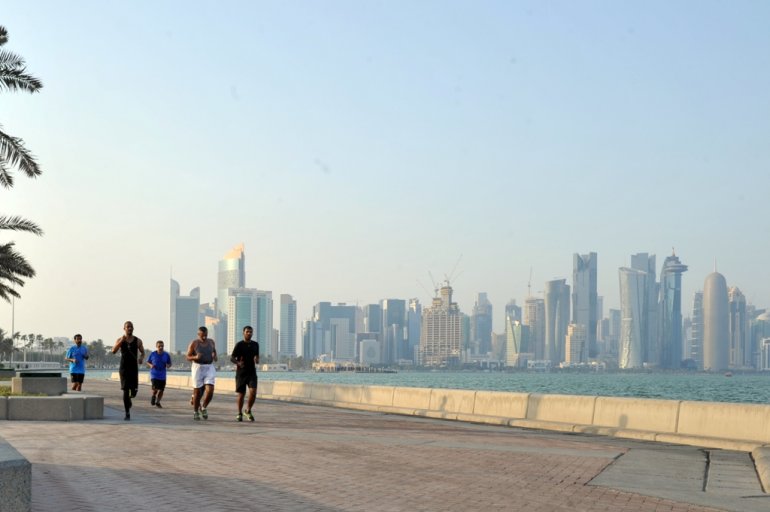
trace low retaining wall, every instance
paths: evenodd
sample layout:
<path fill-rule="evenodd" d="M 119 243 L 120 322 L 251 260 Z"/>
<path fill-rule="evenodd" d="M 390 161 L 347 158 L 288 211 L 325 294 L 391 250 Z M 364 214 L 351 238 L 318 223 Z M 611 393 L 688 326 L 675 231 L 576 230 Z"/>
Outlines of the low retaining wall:
<path fill-rule="evenodd" d="M 262 380 L 257 392 L 260 398 L 462 421 L 570 432 L 576 432 L 740 451 L 752 452 L 766 490 L 770 490 L 770 405 L 648 399 L 463 390 L 451 389 L 351 385 Z M 189 376 L 170 376 L 167 385 L 171 387 L 190 387 Z M 234 391 L 234 379 L 219 379 L 216 388 L 221 391 Z M 149 383 L 149 375 L 142 373 L 139 380 Z"/>
<path fill-rule="evenodd" d="M 0 420 L 54 421 L 73 421 L 97 419 L 103 418 L 104 404 L 104 398 L 100 396 L 77 394 L 66 394 L 59 396 L 16 396 L 0 397 Z"/>
<path fill-rule="evenodd" d="M 2 500 L 0 508 L 3 512 L 29 512 L 31 508 L 31 464 L 10 445 L 0 438 L 0 496 Z"/>

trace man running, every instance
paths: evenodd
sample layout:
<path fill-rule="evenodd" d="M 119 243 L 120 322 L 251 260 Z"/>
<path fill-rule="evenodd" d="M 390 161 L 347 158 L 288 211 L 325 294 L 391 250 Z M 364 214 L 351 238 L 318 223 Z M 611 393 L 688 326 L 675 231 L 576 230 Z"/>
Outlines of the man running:
<path fill-rule="evenodd" d="M 89 357 L 87 347 L 82 344 L 82 335 L 77 333 L 74 337 L 74 344 L 67 351 L 64 359 L 70 363 L 69 368 L 71 376 L 72 388 L 73 391 L 82 391 L 82 386 L 86 368 L 85 362 Z"/>
<path fill-rule="evenodd" d="M 238 413 L 236 417 L 236 421 L 243 421 L 243 412 L 242 414 L 245 391 L 248 386 L 249 392 L 246 414 L 247 418 L 253 422 L 255 419 L 252 412 L 252 408 L 255 401 L 257 388 L 257 376 L 256 365 L 259 364 L 259 346 L 258 342 L 252 340 L 253 332 L 253 328 L 247 325 L 243 329 L 243 340 L 238 342 L 235 346 L 230 359 L 232 363 L 236 365 L 235 388 L 237 395 L 237 403 Z"/>
<path fill-rule="evenodd" d="M 207 336 L 208 330 L 204 325 L 198 328 L 198 337 L 189 344 L 186 359 L 191 362 L 191 375 L 194 389 L 193 396 L 194 420 L 208 419 L 207 408 L 213 397 L 216 371 L 213 363 L 217 361 L 216 343 Z"/>
<path fill-rule="evenodd" d="M 147 359 L 147 364 L 150 369 L 150 375 L 152 386 L 152 396 L 150 401 L 151 405 L 161 408 L 161 400 L 163 396 L 166 384 L 166 371 L 172 364 L 171 358 L 168 352 L 164 352 L 164 343 L 161 339 L 156 342 L 156 350 L 149 355 Z"/>

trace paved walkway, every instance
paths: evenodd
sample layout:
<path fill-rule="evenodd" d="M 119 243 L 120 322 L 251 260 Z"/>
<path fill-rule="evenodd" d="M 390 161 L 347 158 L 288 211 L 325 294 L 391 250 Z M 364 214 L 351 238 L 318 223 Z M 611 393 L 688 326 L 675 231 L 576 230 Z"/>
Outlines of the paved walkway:
<path fill-rule="evenodd" d="M 770 510 L 770 498 L 760 492 L 750 462 L 731 452 L 708 452 L 693 448 L 444 421 L 258 400 L 255 422 L 235 423 L 234 394 L 218 394 L 209 409 L 210 420 L 193 422 L 188 391 L 168 389 L 162 410 L 149 406 L 149 388 L 142 385 L 129 422 L 124 421 L 118 383 L 86 379 L 85 391 L 105 396 L 105 419 L 81 422 L 0 422 L 0 434 L 33 464 L 33 512 L 70 510 L 85 511 L 354 511 L 643 511 Z M 723 455 L 727 463 L 715 463 Z"/>

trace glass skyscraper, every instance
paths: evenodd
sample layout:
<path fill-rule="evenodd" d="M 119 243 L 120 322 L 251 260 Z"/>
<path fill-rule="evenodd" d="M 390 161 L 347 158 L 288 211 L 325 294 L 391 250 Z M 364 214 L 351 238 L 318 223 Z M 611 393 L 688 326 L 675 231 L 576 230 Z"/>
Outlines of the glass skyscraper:
<path fill-rule="evenodd" d="M 660 337 L 661 349 L 661 355 L 660 364 L 662 368 L 679 369 L 683 358 L 682 316 L 681 308 L 682 274 L 689 268 L 680 262 L 679 258 L 674 253 L 665 259 L 661 272 L 661 333 Z"/>
<path fill-rule="evenodd" d="M 597 253 L 592 252 L 585 255 L 573 254 L 573 261 L 572 319 L 572 323 L 584 326 L 586 339 L 587 351 L 586 356 L 592 358 L 598 356 L 596 333 L 597 335 L 597 315 L 599 311 L 597 303 L 598 296 L 597 291 Z M 580 362 L 586 362 L 585 356 Z"/>

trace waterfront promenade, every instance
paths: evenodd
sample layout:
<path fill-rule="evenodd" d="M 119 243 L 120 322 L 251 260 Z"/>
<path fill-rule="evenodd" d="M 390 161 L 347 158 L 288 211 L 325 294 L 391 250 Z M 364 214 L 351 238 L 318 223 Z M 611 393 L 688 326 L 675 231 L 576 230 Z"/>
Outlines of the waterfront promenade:
<path fill-rule="evenodd" d="M 105 419 L 79 422 L 0 422 L 0 434 L 32 463 L 32 510 L 38 512 L 66 510 L 95 511 L 245 511 L 397 511 L 496 510 L 549 511 L 602 510 L 641 511 L 770 510 L 770 497 L 762 493 L 748 454 L 592 436 L 564 434 L 260 400 L 255 408 L 257 422 L 234 422 L 234 395 L 228 391 L 216 395 L 207 421 L 193 422 L 188 390 L 167 389 L 163 410 L 149 406 L 149 386 L 141 386 L 130 422 L 124 421 L 118 383 L 86 379 L 85 391 L 105 396 Z"/>

